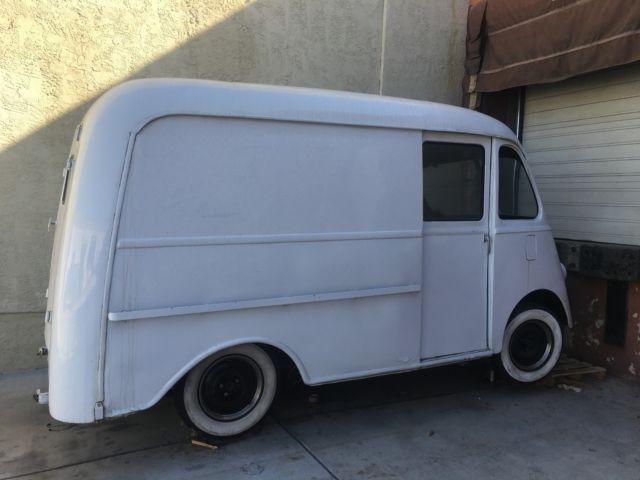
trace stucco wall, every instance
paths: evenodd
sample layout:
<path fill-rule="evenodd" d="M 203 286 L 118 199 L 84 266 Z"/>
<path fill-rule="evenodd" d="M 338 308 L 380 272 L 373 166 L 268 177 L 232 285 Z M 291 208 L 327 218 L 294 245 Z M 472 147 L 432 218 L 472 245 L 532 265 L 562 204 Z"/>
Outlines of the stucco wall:
<path fill-rule="evenodd" d="M 63 168 L 73 130 L 92 101 L 106 89 L 126 79 L 144 77 L 184 77 L 305 86 L 386 94 L 460 104 L 467 2 L 463 0 L 167 0 L 113 2 L 105 0 L 32 1 L 24 0 L 3 0 L 0 15 L 0 145 L 0 345 L 13 345 L 12 351 L 30 352 L 43 342 L 41 336 L 33 334 L 40 315 L 27 314 L 44 311 L 52 235 L 46 232 L 47 219 L 55 214 Z M 36 365 L 5 350 L 0 355 L 0 371 Z"/>

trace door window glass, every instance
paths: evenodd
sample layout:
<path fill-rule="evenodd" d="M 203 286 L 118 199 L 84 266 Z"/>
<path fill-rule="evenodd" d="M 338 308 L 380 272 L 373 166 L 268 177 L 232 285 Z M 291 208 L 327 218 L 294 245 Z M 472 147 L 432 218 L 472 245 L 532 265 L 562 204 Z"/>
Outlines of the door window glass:
<path fill-rule="evenodd" d="M 503 219 L 532 219 L 538 216 L 538 206 L 530 180 L 519 156 L 516 151 L 509 147 L 502 146 L 499 151 L 499 216 Z"/>
<path fill-rule="evenodd" d="M 424 142 L 423 147 L 423 221 L 452 221 L 479 220 L 483 218 L 484 196 L 484 173 L 485 151 L 481 145 L 432 142 Z"/>

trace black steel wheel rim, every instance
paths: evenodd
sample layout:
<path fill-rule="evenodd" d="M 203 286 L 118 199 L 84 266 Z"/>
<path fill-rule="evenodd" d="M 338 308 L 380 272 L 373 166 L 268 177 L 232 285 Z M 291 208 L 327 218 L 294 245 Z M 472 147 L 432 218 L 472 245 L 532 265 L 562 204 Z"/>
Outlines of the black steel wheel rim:
<path fill-rule="evenodd" d="M 243 355 L 227 355 L 217 360 L 210 365 L 201 376 L 198 388 L 198 398 L 200 405 L 205 413 L 214 420 L 227 422 L 237 420 L 246 416 L 255 408 L 261 398 L 264 386 L 264 381 L 261 369 L 253 359 Z"/>
<path fill-rule="evenodd" d="M 525 371 L 533 371 L 537 370 L 546 364 L 551 356 L 554 345 L 553 333 L 548 325 L 542 321 L 537 319 L 533 319 L 525 322 L 516 328 L 510 339 L 509 346 L 509 352 L 511 360 L 518 369 Z"/>

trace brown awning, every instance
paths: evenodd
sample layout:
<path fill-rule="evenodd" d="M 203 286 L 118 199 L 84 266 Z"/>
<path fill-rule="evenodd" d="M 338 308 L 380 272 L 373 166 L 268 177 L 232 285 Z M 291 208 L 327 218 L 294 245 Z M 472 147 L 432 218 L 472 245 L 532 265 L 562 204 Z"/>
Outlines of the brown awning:
<path fill-rule="evenodd" d="M 640 0 L 470 0 L 468 19 L 465 91 L 469 93 L 501 91 L 512 87 L 557 81 L 583 73 L 640 60 Z"/>

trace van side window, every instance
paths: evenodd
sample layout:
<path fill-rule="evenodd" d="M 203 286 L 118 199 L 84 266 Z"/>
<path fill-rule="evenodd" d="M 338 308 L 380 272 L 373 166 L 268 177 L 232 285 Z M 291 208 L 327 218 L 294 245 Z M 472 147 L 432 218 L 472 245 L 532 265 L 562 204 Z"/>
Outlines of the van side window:
<path fill-rule="evenodd" d="M 538 216 L 538 206 L 531 183 L 520 158 L 517 152 L 510 147 L 502 146 L 499 151 L 499 217 L 502 219 L 532 219 Z"/>
<path fill-rule="evenodd" d="M 484 173 L 485 151 L 481 145 L 432 142 L 424 142 L 423 147 L 423 221 L 465 221 L 482 219 L 484 212 Z"/>

